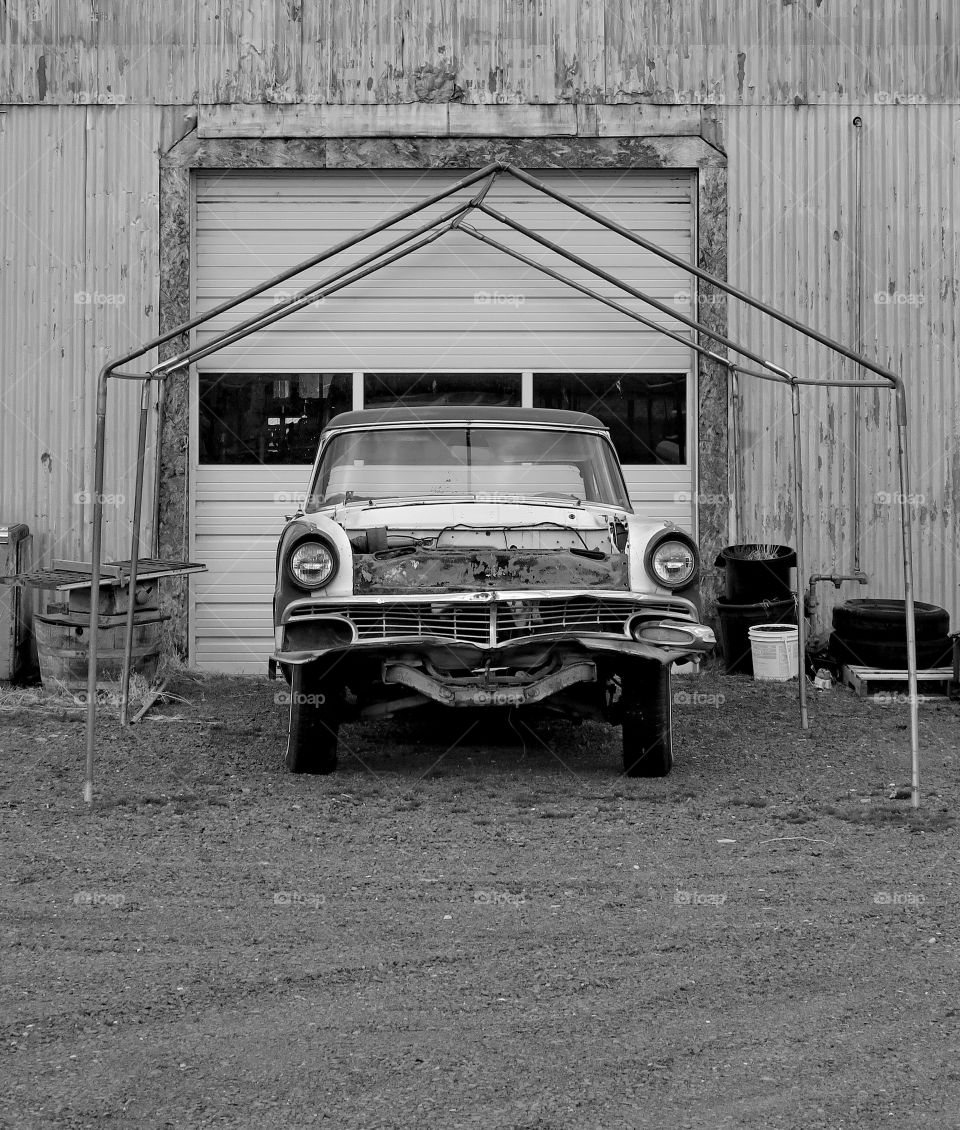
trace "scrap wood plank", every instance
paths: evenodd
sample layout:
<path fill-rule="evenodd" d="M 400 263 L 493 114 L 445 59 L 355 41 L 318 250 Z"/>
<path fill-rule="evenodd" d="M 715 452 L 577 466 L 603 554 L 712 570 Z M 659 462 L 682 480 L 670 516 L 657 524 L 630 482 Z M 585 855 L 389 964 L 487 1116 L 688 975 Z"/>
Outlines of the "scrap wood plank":
<path fill-rule="evenodd" d="M 867 698 L 883 689 L 892 691 L 908 685 L 909 675 L 906 670 L 881 669 L 855 665 L 843 665 L 842 670 L 842 681 L 852 688 L 860 698 Z M 936 693 L 942 695 L 947 693 L 953 678 L 952 666 L 917 671 L 918 689 L 922 686 L 927 690 L 936 691 L 938 683 L 946 685 Z M 919 701 L 925 701 L 934 695 L 918 695 Z"/>
<path fill-rule="evenodd" d="M 165 677 L 158 686 L 151 688 L 141 707 L 130 719 L 131 725 L 141 721 L 148 711 L 164 692 L 167 686 L 169 679 Z"/>
<path fill-rule="evenodd" d="M 55 566 L 71 564 L 79 568 L 63 568 L 43 569 L 30 572 L 0 577 L 0 584 L 61 591 L 91 587 L 91 567 L 86 562 L 55 562 Z M 143 582 L 205 571 L 207 565 L 191 562 L 169 561 L 144 557 L 138 561 L 138 580 Z M 106 563 L 101 567 L 105 571 L 101 577 L 100 588 L 122 586 L 128 584 L 131 563 L 127 561 Z"/>

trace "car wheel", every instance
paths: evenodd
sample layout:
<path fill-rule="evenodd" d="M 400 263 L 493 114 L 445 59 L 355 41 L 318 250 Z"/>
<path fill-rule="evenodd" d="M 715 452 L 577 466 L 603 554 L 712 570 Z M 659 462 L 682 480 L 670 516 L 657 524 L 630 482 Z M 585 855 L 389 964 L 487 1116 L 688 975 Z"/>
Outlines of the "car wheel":
<path fill-rule="evenodd" d="M 308 666 L 298 665 L 292 668 L 290 683 L 288 737 L 285 763 L 290 772 L 305 774 L 329 774 L 336 770 L 339 721 L 338 710 L 338 698 L 332 685 L 327 681 L 320 679 Z"/>
<path fill-rule="evenodd" d="M 830 638 L 829 648 L 831 653 L 841 664 L 870 667 L 887 670 L 907 670 L 907 647 L 905 642 L 893 642 L 871 638 L 842 637 L 835 631 Z M 945 635 L 937 639 L 918 640 L 916 646 L 918 670 L 950 666 L 952 662 L 952 640 Z"/>
<path fill-rule="evenodd" d="M 873 639 L 895 643 L 906 643 L 906 624 L 905 601 L 901 599 L 855 599 L 838 606 L 833 610 L 833 629 L 844 639 Z M 946 609 L 923 602 L 915 602 L 916 637 L 918 641 L 939 640 L 949 633 L 949 614 Z"/>
<path fill-rule="evenodd" d="M 670 668 L 655 661 L 644 661 L 621 676 L 621 699 L 623 758 L 624 773 L 630 777 L 650 778 L 668 776 L 672 767 L 672 701 Z"/>

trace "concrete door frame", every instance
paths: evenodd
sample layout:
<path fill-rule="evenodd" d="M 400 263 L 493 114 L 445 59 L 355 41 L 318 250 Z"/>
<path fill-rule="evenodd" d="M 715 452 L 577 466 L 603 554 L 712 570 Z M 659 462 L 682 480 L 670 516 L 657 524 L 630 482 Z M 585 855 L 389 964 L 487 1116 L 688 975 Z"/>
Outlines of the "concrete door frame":
<path fill-rule="evenodd" d="M 695 174 L 697 196 L 694 229 L 695 261 L 700 268 L 725 282 L 727 275 L 727 183 L 725 154 L 700 136 L 588 138 L 424 138 L 412 137 L 321 139 L 200 139 L 194 131 L 178 142 L 160 159 L 160 333 L 166 332 L 191 319 L 192 232 L 194 211 L 194 172 L 217 170 L 471 170 L 500 159 L 535 173 L 571 169 L 602 171 L 655 169 Z M 697 357 L 697 522 L 704 563 L 710 563 L 729 538 L 728 374 L 725 366 Z M 186 559 L 189 497 L 189 383 L 185 380 L 168 381 L 160 446 L 159 548 L 161 556 Z M 698 281 L 694 314 L 708 329 L 727 334 L 726 298 L 718 289 Z M 185 643 L 184 578 L 170 592 L 178 642 Z M 174 338 L 160 349 L 163 360 L 188 347 L 187 340 Z M 711 569 L 705 569 L 705 596 L 712 596 Z"/>

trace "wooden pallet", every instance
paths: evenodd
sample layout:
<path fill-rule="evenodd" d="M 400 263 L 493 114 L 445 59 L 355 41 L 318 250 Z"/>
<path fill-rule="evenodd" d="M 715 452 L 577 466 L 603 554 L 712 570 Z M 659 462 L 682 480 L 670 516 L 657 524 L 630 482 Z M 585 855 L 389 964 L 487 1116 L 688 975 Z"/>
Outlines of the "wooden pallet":
<path fill-rule="evenodd" d="M 92 567 L 88 562 L 54 562 L 54 568 L 0 577 L 0 584 L 41 589 L 53 589 L 59 591 L 90 588 Z M 170 561 L 151 558 L 140 558 L 138 562 L 138 580 L 142 582 L 198 572 L 206 570 L 206 565 L 192 562 Z M 129 583 L 130 560 L 105 563 L 101 566 L 101 587 L 121 587 Z"/>
<path fill-rule="evenodd" d="M 907 670 L 887 670 L 861 666 L 845 666 L 841 670 L 842 681 L 853 689 L 859 697 L 876 699 L 878 695 L 907 695 L 909 677 Z M 953 679 L 953 668 L 949 666 L 917 671 L 918 698 L 921 702 L 948 695 Z"/>

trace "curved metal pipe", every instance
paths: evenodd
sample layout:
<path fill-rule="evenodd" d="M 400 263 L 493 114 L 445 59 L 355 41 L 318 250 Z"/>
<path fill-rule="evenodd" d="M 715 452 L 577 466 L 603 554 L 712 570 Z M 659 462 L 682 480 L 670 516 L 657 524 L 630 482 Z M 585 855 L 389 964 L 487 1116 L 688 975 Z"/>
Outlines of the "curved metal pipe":
<path fill-rule="evenodd" d="M 509 163 L 505 169 L 510 175 L 596 222 L 690 274 L 754 308 L 885 378 L 894 385 L 900 378 L 891 370 L 886 369 L 835 340 L 799 322 L 795 319 L 697 266 L 676 256 L 620 224 L 607 218 Z"/>

